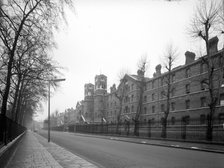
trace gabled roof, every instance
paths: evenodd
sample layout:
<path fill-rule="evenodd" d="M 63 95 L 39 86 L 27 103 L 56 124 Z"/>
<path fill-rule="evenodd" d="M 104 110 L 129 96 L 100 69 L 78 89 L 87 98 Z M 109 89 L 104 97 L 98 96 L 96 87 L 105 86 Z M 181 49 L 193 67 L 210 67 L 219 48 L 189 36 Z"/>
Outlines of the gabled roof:
<path fill-rule="evenodd" d="M 141 81 L 141 77 L 137 75 L 131 75 L 127 74 L 127 76 L 133 80 L 137 81 Z M 147 81 L 151 78 L 145 77 L 144 77 L 146 82 Z"/>

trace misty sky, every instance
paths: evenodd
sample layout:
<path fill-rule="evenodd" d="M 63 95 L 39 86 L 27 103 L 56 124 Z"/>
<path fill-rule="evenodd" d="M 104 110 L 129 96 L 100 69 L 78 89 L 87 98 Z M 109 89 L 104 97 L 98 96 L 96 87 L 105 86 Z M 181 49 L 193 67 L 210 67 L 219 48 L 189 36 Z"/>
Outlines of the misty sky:
<path fill-rule="evenodd" d="M 83 100 L 84 96 L 84 83 L 94 83 L 95 74 L 105 74 L 108 79 L 108 92 L 110 87 L 114 83 L 118 84 L 119 78 L 119 73 L 124 69 L 132 74 L 136 74 L 138 61 L 142 56 L 147 55 L 149 63 L 149 67 L 146 75 L 151 78 L 157 64 L 163 64 L 163 60 L 167 46 L 172 43 L 178 50 L 179 56 L 176 65 L 184 64 L 185 58 L 184 53 L 188 50 L 196 53 L 201 50 L 200 41 L 192 38 L 188 33 L 187 28 L 189 27 L 197 1 L 193 0 L 183 0 L 170 2 L 163 0 L 77 0 L 75 3 L 75 12 L 67 11 L 67 17 L 68 25 L 63 27 L 61 31 L 56 33 L 55 38 L 58 44 L 58 48 L 54 52 L 54 59 L 64 68 L 63 72 L 66 82 L 61 82 L 60 86 L 51 98 L 51 113 L 56 111 L 63 112 L 67 108 L 75 108 L 77 101 Z M 47 102 L 43 103 L 43 109 L 40 113 L 37 119 L 45 119 L 47 115 Z"/>

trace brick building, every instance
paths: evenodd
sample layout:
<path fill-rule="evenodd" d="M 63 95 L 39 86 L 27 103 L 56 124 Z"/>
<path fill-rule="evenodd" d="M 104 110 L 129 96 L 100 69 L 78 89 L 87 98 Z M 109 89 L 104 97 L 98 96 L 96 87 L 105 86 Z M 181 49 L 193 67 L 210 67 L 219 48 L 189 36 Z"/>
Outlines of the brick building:
<path fill-rule="evenodd" d="M 188 51 L 185 54 L 185 64 L 177 67 L 173 68 L 170 74 L 171 76 L 170 84 L 172 89 L 170 91 L 170 100 L 169 104 L 170 108 L 170 112 L 167 120 L 173 124 L 180 124 L 177 122 L 184 120 L 190 123 L 195 119 L 202 124 L 206 124 L 206 117 L 209 112 L 209 108 L 208 104 L 210 99 L 208 87 L 204 82 L 208 75 L 208 70 L 206 64 L 202 61 L 207 58 L 205 56 L 195 59 L 195 54 Z M 101 122 L 104 117 L 108 123 L 117 122 L 117 118 L 119 114 L 120 107 L 120 103 L 116 95 L 119 91 L 121 83 L 118 85 L 118 89 L 114 84 L 110 89 L 111 92 L 107 93 L 107 77 L 104 75 L 96 75 L 95 80 L 95 86 L 91 84 L 86 84 L 85 87 L 84 113 L 90 122 Z M 162 66 L 158 65 L 155 69 L 156 70 L 152 78 L 145 78 L 145 85 L 143 97 L 143 103 L 142 112 L 140 115 L 140 120 L 144 122 L 149 120 L 153 122 L 162 120 L 167 105 L 166 96 L 163 95 L 167 88 L 166 78 L 168 74 L 168 72 L 161 73 Z M 138 71 L 137 75 L 130 75 L 126 74 L 124 78 L 127 89 L 122 99 L 121 121 L 134 119 L 137 109 L 139 101 L 139 82 L 142 74 Z M 218 37 L 210 39 L 210 50 L 212 54 L 212 59 L 214 63 L 214 75 L 213 82 L 215 91 L 216 90 L 220 89 L 220 94 L 216 97 L 220 96 L 220 100 L 216 105 L 216 111 L 214 116 L 220 123 L 224 123 L 224 83 L 219 83 L 224 80 L 221 71 L 223 67 L 220 62 L 223 52 L 217 50 Z"/>
<path fill-rule="evenodd" d="M 202 125 L 206 123 L 206 118 L 209 113 L 209 107 L 208 105 L 210 97 L 208 88 L 204 81 L 207 77 L 208 73 L 207 66 L 203 63 L 203 59 L 206 59 L 206 56 L 200 58 L 195 61 L 195 54 L 191 52 L 187 51 L 185 55 L 186 60 L 184 65 L 179 66 L 175 68 L 171 71 L 171 80 L 170 85 L 172 86 L 172 90 L 170 92 L 170 111 L 168 119 L 172 124 L 180 124 L 175 122 L 184 120 L 189 123 L 195 119 L 199 119 Z M 142 111 L 140 119 L 145 122 L 149 120 L 153 122 L 156 121 L 161 121 L 164 115 L 164 111 L 166 110 L 167 102 L 166 96 L 164 96 L 164 92 L 166 91 L 167 87 L 165 80 L 168 73 L 161 73 L 161 65 L 156 66 L 156 71 L 153 78 L 148 79 L 148 78 L 145 79 L 146 85 L 143 97 L 143 104 Z M 224 78 L 220 74 L 223 67 L 220 67 L 220 58 L 223 57 L 222 52 L 217 50 L 217 38 L 213 38 L 210 42 L 210 50 L 212 54 L 212 59 L 214 63 L 214 80 L 213 78 L 214 89 L 218 90 L 220 85 L 220 95 L 220 102 L 217 102 L 216 107 L 216 111 L 214 116 L 216 120 L 220 123 L 224 123 L 224 110 L 223 106 L 224 98 L 224 84 L 219 82 Z M 137 110 L 137 106 L 139 98 L 139 89 L 137 86 L 139 79 L 139 74 L 137 75 L 126 75 L 127 82 L 126 82 L 129 87 L 129 89 L 122 105 L 122 114 L 124 120 L 128 117 L 133 119 L 135 115 Z M 108 120 L 113 122 L 116 121 L 116 117 L 113 116 L 117 114 L 116 112 L 117 107 L 113 107 L 114 102 L 116 102 L 114 95 L 114 90 L 109 94 L 108 105 Z"/>

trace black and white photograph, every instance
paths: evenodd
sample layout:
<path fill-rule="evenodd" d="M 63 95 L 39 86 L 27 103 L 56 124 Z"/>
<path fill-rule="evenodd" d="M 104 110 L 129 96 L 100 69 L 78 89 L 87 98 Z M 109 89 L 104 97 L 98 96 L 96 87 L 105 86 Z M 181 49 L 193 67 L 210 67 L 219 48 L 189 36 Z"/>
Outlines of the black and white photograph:
<path fill-rule="evenodd" d="M 0 0 L 0 168 L 224 168 L 224 0 Z"/>

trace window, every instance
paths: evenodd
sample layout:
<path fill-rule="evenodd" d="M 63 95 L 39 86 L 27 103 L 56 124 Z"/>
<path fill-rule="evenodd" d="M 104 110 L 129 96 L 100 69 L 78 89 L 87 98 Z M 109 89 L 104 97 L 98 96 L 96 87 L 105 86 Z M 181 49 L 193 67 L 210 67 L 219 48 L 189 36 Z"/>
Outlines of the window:
<path fill-rule="evenodd" d="M 132 104 L 131 109 L 131 111 L 134 112 L 134 106 Z"/>
<path fill-rule="evenodd" d="M 201 63 L 200 66 L 200 73 L 203 73 L 204 71 L 203 65 L 205 64 Z"/>
<path fill-rule="evenodd" d="M 219 119 L 219 123 L 222 124 L 224 123 L 224 113 L 220 113 L 218 117 Z"/>
<path fill-rule="evenodd" d="M 206 97 L 201 97 L 201 107 L 206 107 L 207 106 L 206 101 Z"/>
<path fill-rule="evenodd" d="M 161 104 L 161 112 L 164 112 L 165 111 L 165 107 L 164 104 Z"/>
<path fill-rule="evenodd" d="M 133 103 L 134 99 L 134 95 L 131 95 L 131 100 Z"/>
<path fill-rule="evenodd" d="M 126 112 L 126 113 L 130 113 L 130 109 L 127 105 Z"/>
<path fill-rule="evenodd" d="M 223 77 L 222 81 L 223 80 L 221 84 L 221 87 L 224 87 L 224 74 L 223 72 L 223 76 L 222 79 Z M 224 72 L 224 67 L 223 70 Z"/>
<path fill-rule="evenodd" d="M 130 87 L 127 83 L 126 87 L 127 85 L 126 89 L 127 87 L 127 92 L 131 91 L 130 90 Z"/>
<path fill-rule="evenodd" d="M 201 81 L 201 90 L 205 90 L 207 86 L 208 85 L 204 82 L 206 81 L 205 80 Z"/>
<path fill-rule="evenodd" d="M 200 116 L 200 124 L 205 124 L 206 118 L 207 117 L 203 114 L 201 115 Z"/>
<path fill-rule="evenodd" d="M 188 78 L 190 77 L 190 68 L 187 68 L 185 72 L 185 77 Z"/>
<path fill-rule="evenodd" d="M 131 84 L 131 90 L 134 90 L 134 84 Z"/>
<path fill-rule="evenodd" d="M 147 102 L 147 96 L 144 96 L 144 102 Z"/>
<path fill-rule="evenodd" d="M 191 124 L 190 123 L 190 116 L 186 116 L 182 118 L 182 122 L 183 122 L 187 125 Z"/>
<path fill-rule="evenodd" d="M 172 88 L 171 91 L 171 97 L 174 97 L 175 95 L 175 88 Z"/>
<path fill-rule="evenodd" d="M 150 124 L 153 125 L 155 124 L 155 119 L 153 118 L 150 120 L 148 120 L 152 123 Z"/>
<path fill-rule="evenodd" d="M 190 100 L 186 100 L 185 103 L 186 109 L 189 109 L 190 107 Z"/>
<path fill-rule="evenodd" d="M 125 102 L 128 103 L 130 102 L 130 98 L 127 94 L 127 96 L 125 96 Z"/>
<path fill-rule="evenodd" d="M 224 93 L 220 95 L 220 106 L 224 106 Z"/>
<path fill-rule="evenodd" d="M 164 121 L 164 120 L 163 116 L 160 120 L 161 125 L 163 125 Z"/>
<path fill-rule="evenodd" d="M 152 84 L 152 90 L 155 86 L 155 81 L 153 79 Z"/>
<path fill-rule="evenodd" d="M 155 113 L 155 106 L 152 106 L 152 113 Z"/>
<path fill-rule="evenodd" d="M 164 90 L 163 92 L 162 90 L 160 95 L 162 96 L 160 96 L 162 100 L 164 98 L 165 94 Z"/>
<path fill-rule="evenodd" d="M 163 99 L 163 91 L 161 91 L 160 96 L 161 99 Z"/>
<path fill-rule="evenodd" d="M 185 84 L 186 94 L 190 93 L 190 84 L 187 84 L 186 86 Z"/>
<path fill-rule="evenodd" d="M 171 120 L 171 124 L 174 125 L 175 125 L 175 117 L 172 117 Z"/>
<path fill-rule="evenodd" d="M 205 63 L 201 63 L 200 66 L 200 73 L 204 73 L 206 70 L 206 64 Z"/>
<path fill-rule="evenodd" d="M 144 107 L 144 114 L 148 113 L 147 112 L 147 107 Z"/>
<path fill-rule="evenodd" d="M 153 92 L 152 97 L 152 101 L 156 100 L 155 99 L 155 94 Z"/>
<path fill-rule="evenodd" d="M 171 111 L 175 111 L 175 102 L 172 102 L 171 105 Z"/>
<path fill-rule="evenodd" d="M 171 81 L 172 83 L 175 82 L 176 78 L 175 80 L 175 74 L 172 74 Z"/>
<path fill-rule="evenodd" d="M 162 76 L 160 80 L 160 85 L 163 86 L 164 78 Z"/>

